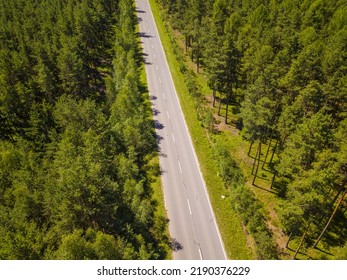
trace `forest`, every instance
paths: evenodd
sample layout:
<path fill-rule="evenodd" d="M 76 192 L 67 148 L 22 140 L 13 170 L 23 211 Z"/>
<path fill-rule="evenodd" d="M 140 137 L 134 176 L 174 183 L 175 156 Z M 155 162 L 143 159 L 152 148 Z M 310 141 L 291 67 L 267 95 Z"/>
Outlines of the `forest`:
<path fill-rule="evenodd" d="M 171 42 L 189 93 L 194 98 L 198 117 L 208 134 L 219 172 L 232 199 L 231 206 L 239 215 L 246 230 L 253 238 L 257 258 L 262 259 L 314 258 L 347 259 L 347 118 L 347 0 L 208 0 L 155 0 L 162 9 L 161 16 L 171 37 Z M 221 143 L 223 139 L 240 142 L 238 134 L 249 147 L 245 150 L 245 157 L 240 156 L 240 149 L 233 154 L 227 148 L 230 143 Z M 230 134 L 229 138 L 220 135 L 225 132 Z M 208 84 L 208 91 L 204 89 L 203 83 Z M 281 244 L 284 235 L 286 242 Z"/>
<path fill-rule="evenodd" d="M 167 259 L 169 254 L 166 218 L 157 210 L 159 202 L 151 185 L 160 175 L 158 163 L 156 138 L 146 86 L 141 78 L 143 65 L 136 28 L 137 22 L 133 0 L 0 0 L 0 259 Z M 196 101 L 196 113 L 211 142 L 215 162 L 231 202 L 229 207 L 238 213 L 256 259 L 347 259 L 347 0 L 155 0 L 161 8 L 162 17 L 173 33 L 176 55 L 189 92 Z M 229 149 L 233 141 L 240 143 L 239 136 L 247 145 L 244 156 Z M 202 82 L 208 84 L 208 90 L 203 89 Z"/>
<path fill-rule="evenodd" d="M 132 0 L 0 0 L 0 259 L 78 259 L 165 259 L 168 253 L 166 230 L 166 219 L 157 212 L 157 202 L 153 195 L 152 182 L 158 175 L 159 166 L 153 162 L 157 155 L 155 133 L 145 85 L 141 79 L 142 60 L 137 37 L 135 9 Z"/>

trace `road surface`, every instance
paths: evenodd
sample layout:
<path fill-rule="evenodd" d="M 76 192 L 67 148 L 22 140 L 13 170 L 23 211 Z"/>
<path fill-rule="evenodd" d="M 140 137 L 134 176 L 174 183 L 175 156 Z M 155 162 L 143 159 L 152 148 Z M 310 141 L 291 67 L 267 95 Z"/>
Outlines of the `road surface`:
<path fill-rule="evenodd" d="M 211 260 L 226 259 L 226 255 L 210 203 L 203 178 L 200 171 L 198 162 L 184 118 L 162 46 L 148 0 L 136 0 L 136 9 L 139 22 L 139 28 L 145 61 L 145 66 L 149 91 L 160 150 L 160 163 L 166 208 L 169 220 L 169 228 L 172 241 L 174 259 L 182 260 L 192 260 L 207 259 Z"/>

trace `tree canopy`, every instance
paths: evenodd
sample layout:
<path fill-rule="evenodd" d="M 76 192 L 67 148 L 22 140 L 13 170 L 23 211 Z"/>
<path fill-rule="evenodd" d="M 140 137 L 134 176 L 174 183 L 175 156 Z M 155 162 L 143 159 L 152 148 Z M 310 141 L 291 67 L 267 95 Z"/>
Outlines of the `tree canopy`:
<path fill-rule="evenodd" d="M 131 0 L 41 0 L 37 1 L 15 0 L 0 0 L 0 243 L 0 259 L 164 259 L 168 252 L 164 218 L 157 214 L 151 183 L 156 167 L 150 167 L 150 162 L 157 154 L 153 122 L 144 86 L 140 81 L 140 69 L 142 65 L 135 27 L 135 9 Z"/>

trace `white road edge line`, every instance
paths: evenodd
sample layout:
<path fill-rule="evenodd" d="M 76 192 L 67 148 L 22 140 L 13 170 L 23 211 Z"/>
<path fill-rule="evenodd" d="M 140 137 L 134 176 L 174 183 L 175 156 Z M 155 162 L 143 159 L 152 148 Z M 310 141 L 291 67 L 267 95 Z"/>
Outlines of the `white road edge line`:
<path fill-rule="evenodd" d="M 182 173 L 183 175 L 181 164 L 179 160 L 178 162 L 181 175 Z"/>
<path fill-rule="evenodd" d="M 175 138 L 173 132 L 172 134 L 173 142 L 176 143 Z M 181 171 L 181 173 L 182 173 L 182 172 Z"/>
<path fill-rule="evenodd" d="M 192 215 L 192 212 L 189 200 L 187 197 L 188 208 L 189 208 L 190 215 Z M 200 250 L 200 249 L 199 248 L 199 250 Z M 201 257 L 201 254 L 200 255 Z"/>
<path fill-rule="evenodd" d="M 167 113 L 168 119 L 170 119 L 170 116 L 168 110 Z"/>
<path fill-rule="evenodd" d="M 201 249 L 199 247 L 199 251 L 200 259 L 203 260 Z"/>

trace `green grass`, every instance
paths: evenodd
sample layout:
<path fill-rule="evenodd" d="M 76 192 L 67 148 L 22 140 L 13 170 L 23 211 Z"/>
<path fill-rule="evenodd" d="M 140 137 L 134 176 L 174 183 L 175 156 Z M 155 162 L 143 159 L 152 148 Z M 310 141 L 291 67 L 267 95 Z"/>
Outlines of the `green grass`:
<path fill-rule="evenodd" d="M 189 94 L 185 84 L 183 75 L 180 71 L 179 64 L 173 52 L 173 48 L 163 22 L 160 17 L 160 12 L 154 0 L 150 0 L 152 10 L 168 62 L 184 115 L 197 155 L 202 173 L 206 183 L 210 199 L 216 218 L 217 222 L 224 244 L 227 255 L 229 259 L 253 259 L 254 255 L 248 247 L 245 233 L 243 229 L 239 218 L 232 208 L 230 199 L 228 196 L 224 199 L 221 198 L 222 195 L 227 195 L 227 191 L 222 180 L 218 175 L 218 170 L 214 159 L 212 142 L 209 136 L 201 125 L 196 113 L 194 99 Z"/>

